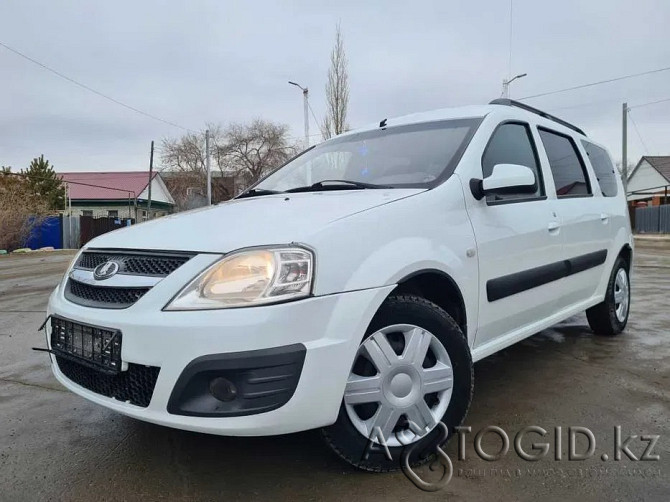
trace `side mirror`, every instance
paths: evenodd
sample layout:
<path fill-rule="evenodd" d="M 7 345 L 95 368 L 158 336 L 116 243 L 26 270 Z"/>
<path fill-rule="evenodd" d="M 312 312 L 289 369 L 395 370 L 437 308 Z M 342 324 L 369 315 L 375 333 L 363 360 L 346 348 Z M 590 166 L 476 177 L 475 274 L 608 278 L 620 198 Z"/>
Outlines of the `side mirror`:
<path fill-rule="evenodd" d="M 534 193 L 537 189 L 537 183 L 534 172 L 528 167 L 514 164 L 498 164 L 493 167 L 491 175 L 482 180 L 474 178 L 470 180 L 470 187 L 473 195 L 477 200 L 481 200 L 484 196 L 490 193 Z"/>

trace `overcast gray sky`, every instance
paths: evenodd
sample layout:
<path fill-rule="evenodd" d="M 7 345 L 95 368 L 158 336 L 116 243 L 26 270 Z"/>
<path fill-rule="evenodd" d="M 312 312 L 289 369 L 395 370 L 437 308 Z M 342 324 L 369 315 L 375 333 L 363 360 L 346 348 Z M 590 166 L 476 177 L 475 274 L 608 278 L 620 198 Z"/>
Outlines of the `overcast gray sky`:
<path fill-rule="evenodd" d="M 142 110 L 188 128 L 200 129 L 208 122 L 244 121 L 259 117 L 289 124 L 293 136 L 303 135 L 301 91 L 287 84 L 289 78 L 309 87 L 312 107 L 320 119 L 324 111 L 324 88 L 336 22 L 341 22 L 349 64 L 351 91 L 349 118 L 351 127 L 407 113 L 443 107 L 484 103 L 500 95 L 502 78 L 507 75 L 509 47 L 509 1 L 349 1 L 237 2 L 217 0 L 180 2 L 116 0 L 112 2 L 4 0 L 0 5 L 0 41 L 88 86 Z M 512 74 L 527 72 L 528 76 L 512 84 L 513 99 L 599 80 L 670 66 L 670 2 L 658 0 L 563 0 L 559 2 L 513 0 Z M 132 112 L 69 83 L 0 47 L 0 164 L 25 168 L 33 157 L 43 154 L 60 170 L 134 170 L 147 168 L 150 141 L 180 135 L 183 131 Z M 526 101 L 582 126 L 590 136 L 607 145 L 616 160 L 621 156 L 621 103 L 638 104 L 670 97 L 670 73 L 666 72 Z M 670 102 L 631 110 L 646 148 L 629 125 L 629 160 L 636 160 L 643 154 L 670 154 Z M 311 133 L 317 133 L 317 125 L 312 121 Z"/>

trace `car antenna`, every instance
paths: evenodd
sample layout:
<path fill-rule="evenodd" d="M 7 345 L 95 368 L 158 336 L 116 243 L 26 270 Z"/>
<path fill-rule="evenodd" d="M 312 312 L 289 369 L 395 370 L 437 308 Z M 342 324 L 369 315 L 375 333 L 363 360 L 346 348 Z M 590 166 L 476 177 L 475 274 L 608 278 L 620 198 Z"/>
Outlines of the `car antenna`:
<path fill-rule="evenodd" d="M 379 127 L 382 128 L 386 127 L 387 121 L 386 117 L 385 119 L 384 119 L 379 123 Z"/>

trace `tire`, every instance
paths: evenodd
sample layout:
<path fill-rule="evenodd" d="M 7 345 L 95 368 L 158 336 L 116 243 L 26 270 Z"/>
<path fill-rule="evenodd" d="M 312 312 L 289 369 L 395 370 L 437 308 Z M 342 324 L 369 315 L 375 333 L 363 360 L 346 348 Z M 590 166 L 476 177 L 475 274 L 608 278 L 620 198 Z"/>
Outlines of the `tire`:
<path fill-rule="evenodd" d="M 606 293 L 604 301 L 588 309 L 586 313 L 589 325 L 594 332 L 599 335 L 612 336 L 619 334 L 623 331 L 627 323 L 630 310 L 630 294 L 629 265 L 622 257 L 618 257 L 615 263 L 608 282 Z"/>
<path fill-rule="evenodd" d="M 434 456 L 436 446 L 444 443 L 457 426 L 462 423 L 471 402 L 474 380 L 473 365 L 467 339 L 455 321 L 442 309 L 426 299 L 411 295 L 389 297 L 375 315 L 358 350 L 347 384 L 337 419 L 333 425 L 322 429 L 323 437 L 334 452 L 351 465 L 366 471 L 385 472 L 400 469 L 403 452 L 408 444 L 412 447 L 405 454 L 411 467 L 423 464 Z M 378 441 L 372 442 L 369 438 L 374 435 L 375 428 L 364 425 L 366 417 L 369 423 L 386 424 L 384 434 L 391 460 Z M 377 385 L 374 398 L 354 386 L 363 380 Z M 408 428 L 408 418 L 431 431 L 418 433 Z M 390 429 L 399 413 L 395 429 Z M 385 352 L 384 348 L 393 350 L 395 355 Z M 384 422 L 384 413 L 391 418 Z M 369 400 L 361 404 L 358 399 Z M 371 430 L 372 434 L 368 435 L 363 432 Z M 453 378 L 449 382 L 449 370 Z M 447 427 L 439 426 L 439 420 Z M 385 368 L 381 372 L 377 366 Z M 430 415 L 424 414 L 427 408 Z"/>

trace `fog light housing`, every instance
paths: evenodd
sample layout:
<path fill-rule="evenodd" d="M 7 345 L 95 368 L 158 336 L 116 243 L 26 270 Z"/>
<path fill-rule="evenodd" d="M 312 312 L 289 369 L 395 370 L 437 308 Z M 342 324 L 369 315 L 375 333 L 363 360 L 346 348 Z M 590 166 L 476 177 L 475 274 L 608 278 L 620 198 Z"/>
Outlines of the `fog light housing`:
<path fill-rule="evenodd" d="M 205 355 L 192 360 L 184 369 L 176 382 L 169 399 L 167 407 L 168 414 L 201 417 L 235 417 L 252 415 L 272 411 L 286 404 L 292 397 L 297 387 L 305 358 L 306 350 L 305 345 L 299 344 L 240 352 Z"/>
<path fill-rule="evenodd" d="M 237 396 L 238 392 L 234 383 L 227 379 L 222 377 L 217 377 L 210 381 L 209 390 L 212 396 L 218 400 L 224 402 L 228 402 L 233 401 Z"/>

